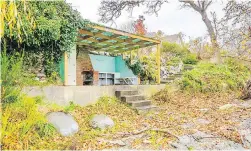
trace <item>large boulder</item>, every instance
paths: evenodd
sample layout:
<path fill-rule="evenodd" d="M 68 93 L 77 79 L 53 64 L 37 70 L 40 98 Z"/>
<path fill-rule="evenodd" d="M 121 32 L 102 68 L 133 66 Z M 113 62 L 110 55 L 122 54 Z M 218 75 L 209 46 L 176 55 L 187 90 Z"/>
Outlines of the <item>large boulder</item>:
<path fill-rule="evenodd" d="M 91 118 L 90 123 L 90 125 L 94 128 L 98 128 L 103 129 L 111 127 L 115 126 L 114 125 L 114 124 L 113 120 L 109 117 L 103 114 L 99 114 L 101 115 L 95 115 Z"/>
<path fill-rule="evenodd" d="M 79 127 L 79 125 L 78 124 L 70 114 L 67 114 L 63 112 L 52 112 L 47 115 L 48 122 L 52 124 L 61 135 L 65 136 L 69 136 L 74 134 L 78 131 Z"/>

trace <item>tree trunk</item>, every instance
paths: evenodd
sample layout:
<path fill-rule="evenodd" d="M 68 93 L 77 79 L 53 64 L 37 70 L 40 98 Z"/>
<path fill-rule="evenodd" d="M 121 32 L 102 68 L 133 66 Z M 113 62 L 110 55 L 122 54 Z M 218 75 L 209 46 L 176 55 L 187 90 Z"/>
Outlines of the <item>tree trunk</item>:
<path fill-rule="evenodd" d="M 211 39 L 212 47 L 214 51 L 213 62 L 217 63 L 221 63 L 221 56 L 219 47 L 217 42 L 217 38 L 213 27 L 211 22 L 208 17 L 206 12 L 204 11 L 200 12 L 200 13 L 202 17 L 202 19 L 206 26 L 209 33 L 210 39 Z"/>
<path fill-rule="evenodd" d="M 246 84 L 245 89 L 244 87 L 243 93 L 241 97 L 241 99 L 245 100 L 246 99 L 251 99 L 251 76 L 250 78 Z"/>

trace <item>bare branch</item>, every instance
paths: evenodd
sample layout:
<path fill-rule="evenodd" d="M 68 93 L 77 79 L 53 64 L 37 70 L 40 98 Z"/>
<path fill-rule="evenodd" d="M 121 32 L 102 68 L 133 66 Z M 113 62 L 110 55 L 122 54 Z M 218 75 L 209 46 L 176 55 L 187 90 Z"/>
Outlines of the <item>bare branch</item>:
<path fill-rule="evenodd" d="M 212 4 L 212 0 L 211 0 L 206 4 L 205 9 L 206 11 L 211 4 Z"/>
<path fill-rule="evenodd" d="M 99 8 L 99 16 L 101 17 L 100 21 L 105 23 L 110 22 L 116 19 L 121 16 L 122 11 L 125 10 L 129 12 L 129 13 L 133 13 L 132 12 L 135 7 L 143 6 L 146 6 L 147 10 L 146 9 L 145 13 L 150 14 L 156 14 L 157 16 L 159 9 L 160 11 L 161 7 L 163 4 L 169 2 L 166 0 L 156 0 L 152 1 L 140 0 L 103 0 L 101 1 L 101 5 Z"/>

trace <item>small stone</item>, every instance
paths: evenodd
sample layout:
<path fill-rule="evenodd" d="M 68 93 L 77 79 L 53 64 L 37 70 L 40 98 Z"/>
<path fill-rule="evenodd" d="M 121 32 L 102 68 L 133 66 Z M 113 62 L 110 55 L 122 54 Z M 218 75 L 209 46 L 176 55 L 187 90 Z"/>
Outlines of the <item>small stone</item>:
<path fill-rule="evenodd" d="M 90 124 L 93 128 L 97 128 L 104 129 L 109 127 L 113 127 L 114 125 L 114 124 L 113 120 L 109 117 L 103 114 L 99 114 L 101 115 L 94 115 L 90 122 Z"/>
<path fill-rule="evenodd" d="M 149 144 L 152 143 L 148 140 L 143 140 L 143 143 L 145 144 Z"/>
<path fill-rule="evenodd" d="M 211 122 L 205 119 L 197 119 L 197 121 L 199 124 L 206 125 L 210 123 Z"/>
<path fill-rule="evenodd" d="M 203 108 L 201 109 L 196 109 L 200 111 L 206 112 L 210 109 L 206 108 Z"/>
<path fill-rule="evenodd" d="M 221 110 L 226 110 L 231 108 L 232 107 L 237 106 L 234 104 L 226 104 L 218 108 Z"/>

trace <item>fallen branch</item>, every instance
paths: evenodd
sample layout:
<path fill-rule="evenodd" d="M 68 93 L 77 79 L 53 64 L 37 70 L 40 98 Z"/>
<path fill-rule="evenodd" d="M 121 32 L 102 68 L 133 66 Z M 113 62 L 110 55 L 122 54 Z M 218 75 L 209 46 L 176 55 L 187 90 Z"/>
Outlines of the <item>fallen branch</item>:
<path fill-rule="evenodd" d="M 178 139 L 178 136 L 174 134 L 173 134 L 169 131 L 166 129 L 152 128 L 148 127 L 146 128 L 138 131 L 126 133 L 118 133 L 112 136 L 115 136 L 112 138 L 120 138 L 129 137 L 134 135 L 138 135 L 143 133 L 147 131 L 155 131 L 164 133 L 168 133 L 167 134 L 172 136 Z"/>

